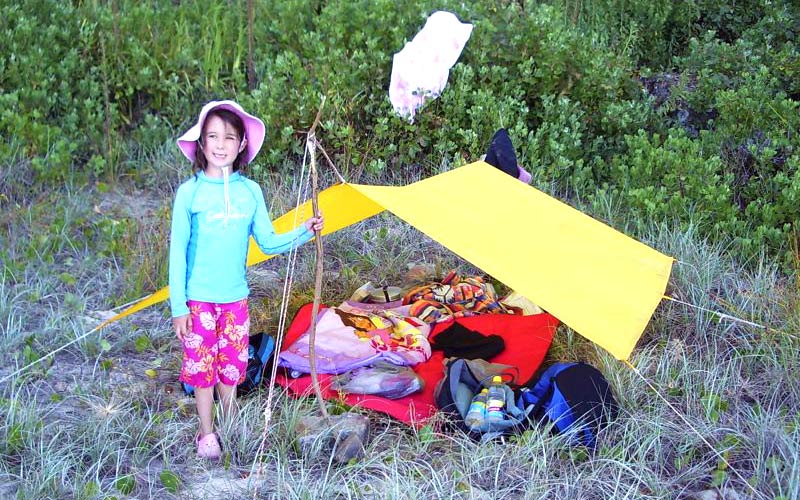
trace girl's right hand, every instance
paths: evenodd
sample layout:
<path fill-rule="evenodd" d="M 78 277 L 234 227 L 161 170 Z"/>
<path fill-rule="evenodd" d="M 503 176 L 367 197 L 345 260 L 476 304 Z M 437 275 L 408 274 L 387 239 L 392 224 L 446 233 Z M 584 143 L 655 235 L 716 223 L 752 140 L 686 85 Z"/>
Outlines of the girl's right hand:
<path fill-rule="evenodd" d="M 191 330 L 192 324 L 191 317 L 190 313 L 185 315 L 173 318 L 173 327 L 175 331 L 177 338 L 183 343 L 185 335 Z"/>

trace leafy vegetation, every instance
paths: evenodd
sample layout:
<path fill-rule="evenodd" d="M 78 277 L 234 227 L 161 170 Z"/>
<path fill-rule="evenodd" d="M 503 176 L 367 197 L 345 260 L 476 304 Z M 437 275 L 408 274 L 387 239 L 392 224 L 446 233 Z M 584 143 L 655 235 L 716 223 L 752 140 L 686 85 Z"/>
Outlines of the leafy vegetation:
<path fill-rule="evenodd" d="M 789 262 L 787 238 L 796 237 L 800 188 L 798 149 L 800 52 L 797 46 L 800 10 L 795 2 L 755 0 L 733 4 L 715 0 L 650 3 L 613 0 L 532 2 L 370 1 L 255 1 L 253 83 L 248 88 L 245 6 L 200 0 L 189 2 L 62 2 L 39 0 L 2 5 L 0 28 L 7 43 L 0 59 L 0 153 L 24 158 L 37 181 L 59 184 L 75 173 L 84 178 L 141 177 L 153 168 L 140 163 L 141 151 L 153 151 L 192 121 L 200 102 L 215 97 L 235 97 L 268 122 L 268 142 L 253 171 L 256 175 L 284 166 L 285 158 L 300 155 L 302 131 L 310 124 L 323 94 L 329 99 L 323 127 L 326 146 L 349 177 L 410 165 L 456 164 L 478 158 L 495 129 L 507 126 L 520 149 L 521 163 L 535 172 L 537 185 L 592 199 L 596 187 L 618 193 L 634 210 L 643 206 L 642 193 L 659 192 L 647 217 L 689 219 L 695 209 L 705 209 L 701 230 L 708 235 L 733 234 L 746 257 L 766 249 Z M 443 97 L 428 104 L 413 126 L 393 115 L 386 92 L 392 57 L 434 9 L 449 9 L 476 27 Z M 664 186 L 660 169 L 674 169 L 676 149 L 693 152 L 696 166 L 685 166 Z M 710 190 L 704 178 L 718 180 Z M 654 160 L 656 168 L 636 163 Z"/>
<path fill-rule="evenodd" d="M 325 95 L 327 102 L 318 137 L 348 180 L 403 183 L 479 158 L 496 128 L 507 127 L 535 185 L 678 259 L 669 288 L 673 297 L 769 326 L 763 330 L 669 303 L 659 309 L 631 361 L 726 459 L 722 461 L 628 369 L 563 326 L 550 352 L 556 358 L 590 360 L 608 376 L 625 410 L 593 456 L 569 448 L 562 439 L 533 430 L 507 444 L 479 445 L 431 426 L 415 431 L 376 417 L 366 460 L 338 468 L 322 456 L 299 457 L 292 444 L 294 424 L 314 403 L 279 397 L 264 459 L 273 474 L 261 488 L 283 498 L 556 498 L 677 498 L 708 488 L 729 488 L 756 498 L 800 498 L 798 365 L 800 221 L 800 5 L 786 0 L 644 2 L 640 0 L 461 1 L 449 0 L 255 0 L 253 82 L 247 78 L 246 2 L 125 0 L 65 2 L 34 0 L 0 3 L 0 315 L 1 379 L 27 363 L 39 364 L 0 386 L 0 497 L 39 498 L 173 497 L 185 493 L 207 473 L 207 465 L 192 458 L 193 403 L 176 392 L 178 350 L 163 311 L 152 308 L 45 359 L 47 353 L 79 338 L 114 307 L 159 288 L 165 281 L 167 222 L 173 190 L 189 171 L 173 142 L 207 99 L 235 98 L 267 122 L 267 142 L 250 172 L 273 196 L 271 212 L 279 215 L 293 203 L 303 136 Z M 382 217 L 327 239 L 325 300 L 340 301 L 365 281 L 397 283 L 411 261 L 470 271 L 459 259 L 395 219 Z M 452 11 L 476 27 L 440 98 L 426 104 L 412 125 L 393 114 L 387 92 L 392 57 L 437 8 Z M 240 427 L 223 429 L 226 479 L 248 475 L 260 437 L 264 394 L 244 401 Z M 284 263 L 272 262 L 248 277 L 261 293 L 253 299 L 255 326 L 268 332 L 276 329 Z M 311 296 L 311 252 L 301 252 L 289 314 Z"/>

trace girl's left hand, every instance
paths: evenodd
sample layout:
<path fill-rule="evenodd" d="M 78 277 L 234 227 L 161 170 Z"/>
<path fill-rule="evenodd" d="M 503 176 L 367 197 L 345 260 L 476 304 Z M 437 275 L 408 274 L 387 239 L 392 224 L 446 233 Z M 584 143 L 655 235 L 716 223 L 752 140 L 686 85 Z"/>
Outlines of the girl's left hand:
<path fill-rule="evenodd" d="M 324 219 L 321 213 L 318 217 L 312 217 L 305 221 L 304 223 L 306 227 L 309 231 L 321 232 L 324 227 Z"/>

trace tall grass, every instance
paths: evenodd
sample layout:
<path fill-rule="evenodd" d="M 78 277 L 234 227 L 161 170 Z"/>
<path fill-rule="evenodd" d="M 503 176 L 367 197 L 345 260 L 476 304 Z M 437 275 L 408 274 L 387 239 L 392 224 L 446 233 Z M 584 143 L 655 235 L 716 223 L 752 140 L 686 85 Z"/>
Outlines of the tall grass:
<path fill-rule="evenodd" d="M 733 314 L 770 327 L 766 330 L 718 318 L 712 314 L 667 301 L 659 307 L 631 362 L 726 461 L 720 459 L 633 371 L 564 326 L 559 330 L 549 356 L 587 360 L 600 368 L 611 383 L 624 411 L 602 434 L 596 452 L 570 448 L 567 438 L 536 428 L 503 442 L 478 443 L 446 431 L 439 418 L 419 430 L 403 426 L 380 414 L 370 413 L 371 437 L 363 460 L 339 466 L 321 451 L 302 456 L 294 440 L 297 420 L 316 411 L 315 401 L 291 399 L 279 390 L 262 460 L 265 474 L 260 481 L 248 480 L 262 436 L 264 392 L 242 400 L 239 419 L 218 425 L 225 449 L 223 461 L 217 465 L 195 459 L 193 445 L 195 426 L 193 401 L 182 394 L 176 382 L 180 354 L 163 307 L 152 308 L 73 345 L 36 370 L 0 385 L 0 495 L 22 499 L 123 497 L 152 498 L 202 498 L 216 477 L 231 487 L 233 498 L 250 498 L 257 488 L 259 498 L 293 499 L 362 498 L 520 498 L 680 498 L 711 487 L 730 488 L 752 498 L 800 498 L 800 422 L 794 410 L 800 406 L 797 287 L 769 261 L 734 262 L 725 243 L 710 243 L 699 237 L 691 224 L 682 228 L 631 221 L 612 201 L 594 206 L 593 215 L 620 228 L 644 228 L 635 236 L 678 260 L 667 293 L 707 309 Z M 163 272 L 164 232 L 168 223 L 163 210 L 142 211 L 135 231 L 102 231 L 103 219 L 120 217 L 124 209 L 97 214 L 93 209 L 98 197 L 162 207 L 170 205 L 170 189 L 152 188 L 135 198 L 120 196 L 121 186 L 103 194 L 69 190 L 46 199 L 47 211 L 40 208 L 43 198 L 32 197 L 8 213 L 6 260 L 0 288 L 1 377 L 22 365 L 26 355 L 33 359 L 77 338 L 97 323 L 90 316 L 117 303 L 117 297 L 136 284 L 149 289 Z M 327 237 L 323 301 L 337 304 L 364 282 L 401 284 L 409 263 L 431 263 L 441 272 L 456 267 L 466 274 L 479 271 L 393 216 L 384 214 Z M 283 256 L 263 264 L 249 277 L 259 291 L 251 302 L 260 329 L 274 334 L 286 262 Z M 290 312 L 311 298 L 313 257 L 310 246 L 300 251 Z M 275 217 L 288 208 L 298 181 L 275 176 L 262 179 Z M 155 164 L 169 162 L 167 148 L 151 153 Z M 181 480 L 177 490 L 163 479 L 172 473 Z M 47 233 L 46 247 L 35 239 L 38 230 Z M 386 178 L 382 181 L 398 183 L 414 179 Z"/>

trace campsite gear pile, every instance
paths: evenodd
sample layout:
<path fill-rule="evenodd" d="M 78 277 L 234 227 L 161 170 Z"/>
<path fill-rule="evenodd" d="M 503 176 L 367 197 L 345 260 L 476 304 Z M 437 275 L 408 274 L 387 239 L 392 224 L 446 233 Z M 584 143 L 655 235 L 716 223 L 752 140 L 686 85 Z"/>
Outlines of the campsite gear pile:
<path fill-rule="evenodd" d="M 543 338 L 541 358 L 531 359 L 524 379 L 520 378 L 521 367 L 491 361 L 505 353 L 504 327 L 473 329 L 469 323 L 493 316 L 509 318 L 496 325 L 525 321 L 521 307 L 504 307 L 491 286 L 478 276 L 462 277 L 452 271 L 443 279 L 416 287 L 406 293 L 401 304 L 395 287 L 375 287 L 368 283 L 358 289 L 351 298 L 361 297 L 365 302 L 350 301 L 322 310 L 318 318 L 317 344 L 318 366 L 321 373 L 332 374 L 326 379 L 329 389 L 352 395 L 400 401 L 423 391 L 426 385 L 421 374 L 416 372 L 438 350 L 447 358 L 432 395 L 433 404 L 448 417 L 449 425 L 477 439 L 484 440 L 517 433 L 536 425 L 542 425 L 556 433 L 566 434 L 571 444 L 593 447 L 599 430 L 617 414 L 617 405 L 607 382 L 596 369 L 583 363 L 558 363 L 549 369 L 537 371 L 551 337 Z M 278 363 L 298 376 L 308 373 L 307 330 L 303 330 L 281 354 Z M 289 329 L 308 328 L 307 317 L 303 327 L 296 317 Z M 517 297 L 515 302 L 531 309 L 537 306 L 524 304 L 524 297 Z M 381 299 L 379 290 L 391 290 L 393 295 Z M 412 344 L 425 347 L 418 350 L 408 349 Z M 421 301 L 426 301 L 426 307 L 414 307 Z M 533 336 L 527 342 L 538 342 Z"/>
<path fill-rule="evenodd" d="M 369 281 L 357 289 L 349 300 L 337 306 L 323 309 L 317 319 L 316 343 L 317 369 L 319 373 L 335 375 L 329 383 L 332 389 L 353 394 L 373 395 L 391 399 L 398 399 L 424 389 L 424 382 L 411 367 L 429 359 L 433 348 L 443 350 L 446 355 L 488 359 L 504 351 L 505 345 L 501 336 L 480 334 L 455 323 L 437 336 L 437 342 L 433 347 L 428 339 L 431 328 L 427 321 L 449 319 L 489 313 L 512 313 L 516 311 L 500 305 L 493 288 L 477 276 L 462 278 L 452 270 L 444 279 L 417 287 L 405 294 L 396 286 L 375 287 Z M 309 345 L 309 330 L 280 353 L 278 362 L 294 379 L 310 372 Z M 424 301 L 425 307 L 418 307 Z"/>
<path fill-rule="evenodd" d="M 486 307 L 487 300 L 499 304 L 494 289 L 479 277 L 461 278 L 453 271 L 443 279 L 417 287 L 405 294 L 405 298 L 426 295 L 426 300 L 438 299 L 458 306 L 449 308 L 449 317 L 431 324 L 411 314 L 415 301 L 404 305 L 396 298 L 402 295 L 397 287 L 376 287 L 368 283 L 358 289 L 365 302 L 347 301 L 336 307 L 324 307 L 318 315 L 317 364 L 321 374 L 330 374 L 326 387 L 336 392 L 401 402 L 425 390 L 425 379 L 417 370 L 436 352 L 441 352 L 447 360 L 432 385 L 432 404 L 447 416 L 451 425 L 476 439 L 490 439 L 519 432 L 536 425 L 543 425 L 555 432 L 568 434 L 570 443 L 593 447 L 599 430 L 617 414 L 617 406 L 608 384 L 597 369 L 583 363 L 558 363 L 546 370 L 536 371 L 553 334 L 538 340 L 531 336 L 525 343 L 543 342 L 541 358 L 531 359 L 525 375 L 528 380 L 520 384 L 521 358 L 511 365 L 491 361 L 506 353 L 505 326 L 472 327 L 495 315 L 505 319 L 491 324 L 523 324 L 548 315 L 524 316 L 520 307 Z M 285 346 L 277 362 L 296 378 L 309 373 L 308 352 L 308 307 L 303 307 L 290 328 L 303 330 Z M 273 338 L 263 333 L 250 337 L 250 356 L 246 379 L 238 388 L 243 394 L 259 385 L 274 348 Z M 188 395 L 193 388 L 185 386 Z"/>
<path fill-rule="evenodd" d="M 445 368 L 444 375 L 435 392 L 436 404 L 449 418 L 449 424 L 476 439 L 485 440 L 522 431 L 535 425 L 550 429 L 553 433 L 566 435 L 569 443 L 576 446 L 595 447 L 598 432 L 617 416 L 619 408 L 608 383 L 597 369 L 585 363 L 556 363 L 537 373 L 526 383 L 516 386 L 503 383 L 504 377 L 513 377 L 507 366 L 485 363 L 480 365 L 474 360 L 456 359 L 450 358 Z"/>
<path fill-rule="evenodd" d="M 470 330 L 486 335 L 497 334 L 503 338 L 506 348 L 492 359 L 493 363 L 506 365 L 510 373 L 514 372 L 516 380 L 528 380 L 545 357 L 559 321 L 551 315 L 545 313 L 529 316 L 502 314 L 485 314 L 454 320 Z M 337 400 L 351 406 L 383 412 L 408 425 L 420 426 L 441 413 L 435 403 L 434 390 L 443 375 L 444 358 L 443 351 L 433 349 L 429 359 L 410 367 L 425 382 L 421 390 L 399 399 L 390 399 L 378 396 L 344 392 L 333 390 L 331 386 L 334 375 L 322 373 L 318 376 L 324 398 Z M 312 304 L 306 304 L 299 309 L 290 323 L 285 335 L 284 346 L 291 346 L 307 332 L 311 321 Z M 290 395 L 310 395 L 313 389 L 310 376 L 304 375 L 293 379 L 286 371 L 279 370 L 276 382 L 287 389 Z M 429 337 L 433 340 L 453 322 L 442 322 L 430 325 Z M 486 363 L 482 360 L 473 360 L 477 362 Z"/>

